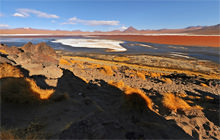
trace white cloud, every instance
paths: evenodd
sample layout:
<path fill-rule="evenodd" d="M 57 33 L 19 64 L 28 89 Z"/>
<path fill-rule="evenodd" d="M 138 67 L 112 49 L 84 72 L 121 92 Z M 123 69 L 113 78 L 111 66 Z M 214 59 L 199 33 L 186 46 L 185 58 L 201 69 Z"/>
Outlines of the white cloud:
<path fill-rule="evenodd" d="M 104 20 L 86 20 L 78 19 L 77 17 L 73 17 L 71 18 L 66 22 L 61 24 L 78 24 L 78 23 L 86 25 L 94 26 L 105 25 L 110 26 L 114 26 L 119 25 L 119 21 L 111 20 L 110 21 Z"/>
<path fill-rule="evenodd" d="M 14 13 L 13 16 L 20 17 L 26 17 L 26 16 L 20 13 Z"/>
<path fill-rule="evenodd" d="M 124 26 L 120 27 L 119 31 L 120 30 L 123 31 L 127 29 L 129 27 Z"/>
<path fill-rule="evenodd" d="M 59 18 L 59 16 L 52 14 L 50 14 L 36 10 L 32 9 L 19 9 L 15 10 L 18 11 L 12 15 L 14 16 L 21 17 L 29 17 L 31 13 L 32 14 L 33 14 L 39 17 L 46 18 Z"/>
<path fill-rule="evenodd" d="M 9 26 L 10 25 L 4 24 L 0 24 L 0 28 L 8 28 Z"/>

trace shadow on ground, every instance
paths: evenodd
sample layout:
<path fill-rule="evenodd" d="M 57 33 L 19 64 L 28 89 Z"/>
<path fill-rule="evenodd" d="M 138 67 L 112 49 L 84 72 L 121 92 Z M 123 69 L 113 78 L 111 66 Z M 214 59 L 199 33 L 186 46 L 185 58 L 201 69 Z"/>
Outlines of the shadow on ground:
<path fill-rule="evenodd" d="M 42 131 L 46 133 L 46 138 L 73 139 L 88 139 L 92 138 L 97 139 L 172 139 L 193 139 L 172 121 L 167 121 L 162 117 L 147 108 L 146 104 L 143 104 L 143 99 L 140 97 L 129 97 L 131 101 L 134 99 L 134 104 L 126 101 L 128 97 L 119 89 L 110 85 L 102 80 L 91 81 L 87 83 L 72 73 L 71 71 L 63 69 L 63 76 L 59 78 L 55 92 L 48 101 L 37 104 L 19 104 L 1 101 L 1 127 L 9 129 L 16 128 L 24 130 L 24 131 L 29 127 L 30 123 L 37 122 L 41 127 L 38 131 Z M 38 76 L 33 78 L 40 80 L 38 81 L 44 84 L 45 77 Z"/>

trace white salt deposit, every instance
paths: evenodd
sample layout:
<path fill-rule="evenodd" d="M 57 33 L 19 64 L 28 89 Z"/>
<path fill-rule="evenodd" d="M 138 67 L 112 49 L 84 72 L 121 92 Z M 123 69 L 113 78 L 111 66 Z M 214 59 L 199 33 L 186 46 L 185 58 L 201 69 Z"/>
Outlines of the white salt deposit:
<path fill-rule="evenodd" d="M 51 42 L 56 43 L 61 43 L 61 44 L 70 46 L 74 47 L 78 47 L 93 48 L 101 48 L 110 49 L 116 51 L 124 51 L 128 50 L 120 45 L 120 44 L 125 42 L 121 41 L 111 40 L 97 39 L 58 39 L 54 41 Z"/>

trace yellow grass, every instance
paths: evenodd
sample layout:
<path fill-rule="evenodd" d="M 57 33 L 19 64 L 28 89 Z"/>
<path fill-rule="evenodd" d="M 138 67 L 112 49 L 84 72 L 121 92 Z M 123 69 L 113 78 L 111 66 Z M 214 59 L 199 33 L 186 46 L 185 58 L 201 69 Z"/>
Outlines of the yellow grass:
<path fill-rule="evenodd" d="M 178 93 L 177 96 L 184 98 L 188 96 L 186 93 Z"/>
<path fill-rule="evenodd" d="M 173 110 L 171 111 L 177 112 L 177 110 L 186 110 L 191 109 L 191 106 L 182 99 L 178 97 L 171 93 L 166 93 L 163 98 L 162 101 L 162 105 L 163 103 L 164 107 L 168 108 L 169 110 Z"/>
<path fill-rule="evenodd" d="M 0 64 L 0 78 L 13 77 L 18 77 L 16 78 L 23 77 L 23 75 L 21 71 L 16 67 L 9 64 L 3 63 L 5 64 Z"/>
<path fill-rule="evenodd" d="M 162 76 L 160 75 L 162 74 L 158 73 L 151 72 L 150 75 L 152 78 L 156 78 Z"/>
<path fill-rule="evenodd" d="M 2 79 L 1 84 L 1 90 L 2 100 L 7 102 L 22 103 L 29 103 L 38 102 L 40 100 L 40 96 L 32 91 L 30 88 L 30 83 L 25 80 L 25 78 L 5 78 L 7 79 Z"/>
<path fill-rule="evenodd" d="M 128 67 L 137 69 L 138 68 L 144 69 L 151 73 L 154 71 L 165 71 L 162 73 L 158 73 L 158 75 L 165 75 L 164 72 L 169 73 L 174 73 L 172 72 L 180 73 L 184 73 L 190 76 L 198 76 L 208 79 L 220 79 L 220 75 L 218 74 L 206 74 L 198 72 L 191 71 L 187 70 L 171 69 L 165 68 L 161 68 L 146 66 L 142 66 L 135 64 L 129 64 L 122 62 L 114 62 L 106 60 L 99 60 L 91 58 L 85 57 L 73 56 L 75 57 L 71 56 L 72 57 L 68 56 L 63 56 L 63 58 L 70 58 L 75 60 L 79 60 L 83 62 L 101 63 L 104 63 L 113 65 L 128 66 Z"/>
<path fill-rule="evenodd" d="M 166 83 L 169 84 L 173 83 L 171 82 L 173 81 L 169 78 L 162 78 L 161 80 Z"/>
<path fill-rule="evenodd" d="M 134 74 L 130 74 L 129 77 L 132 78 L 136 76 Z"/>
<path fill-rule="evenodd" d="M 152 108 L 152 101 L 147 95 L 146 96 L 144 92 L 139 89 L 130 87 L 129 86 L 125 86 L 124 89 L 124 93 L 127 95 L 136 95 L 134 94 L 138 95 L 143 99 L 144 99 L 147 106 L 150 110 L 154 110 Z M 134 100 L 132 98 L 129 100 Z"/>
<path fill-rule="evenodd" d="M 204 83 L 199 84 L 204 87 L 208 87 L 209 86 Z"/>
<path fill-rule="evenodd" d="M 54 90 L 52 89 L 41 89 L 41 88 L 37 86 L 36 82 L 32 79 L 28 78 L 25 79 L 28 83 L 29 81 L 30 87 L 31 90 L 39 95 L 41 99 L 48 99 L 54 92 Z"/>
<path fill-rule="evenodd" d="M 9 130 L 5 131 L 7 130 L 5 130 L 1 130 L 0 135 L 0 139 L 3 140 L 15 140 L 19 138 L 11 131 Z"/>
<path fill-rule="evenodd" d="M 0 49 L 0 53 L 5 54 L 9 54 L 4 50 Z"/>
<path fill-rule="evenodd" d="M 30 133 L 30 132 L 27 134 L 21 136 L 20 132 L 17 130 L 1 130 L 0 135 L 0 139 L 3 140 L 38 140 L 43 138 L 39 138 L 41 137 L 36 134 L 38 133 Z"/>
<path fill-rule="evenodd" d="M 194 102 L 190 100 L 184 100 L 188 103 L 193 104 Z"/>
<path fill-rule="evenodd" d="M 112 66 L 110 66 L 104 65 L 106 66 L 102 66 L 102 68 L 101 72 L 106 74 L 109 75 L 113 75 L 114 72 L 113 71 L 111 67 Z"/>
<path fill-rule="evenodd" d="M 117 71 L 119 69 L 115 66 L 111 66 L 111 67 L 113 71 Z"/>
<path fill-rule="evenodd" d="M 139 78 L 143 80 L 146 80 L 145 74 L 141 73 L 142 72 L 138 72 L 136 73 Z"/>
<path fill-rule="evenodd" d="M 188 97 L 187 95 L 188 98 L 193 99 L 200 99 L 202 97 L 189 95 Z"/>
<path fill-rule="evenodd" d="M 131 60 L 129 58 L 125 57 L 116 57 L 112 59 L 116 61 L 122 61 L 120 62 Z"/>
<path fill-rule="evenodd" d="M 115 82 L 111 80 L 108 82 L 108 84 L 116 87 L 121 89 L 122 88 L 124 87 L 124 82 L 122 80 L 118 82 Z"/>
<path fill-rule="evenodd" d="M 210 96 L 205 96 L 205 99 L 208 100 L 213 100 L 214 98 Z"/>
<path fill-rule="evenodd" d="M 203 110 L 204 108 L 198 105 L 194 105 L 196 106 L 193 106 L 193 109 Z"/>
<path fill-rule="evenodd" d="M 87 79 L 83 77 L 78 77 L 81 79 L 86 83 L 90 83 L 89 82 Z"/>
<path fill-rule="evenodd" d="M 59 62 L 59 64 L 64 65 L 71 65 L 71 64 L 68 60 L 61 58 Z"/>

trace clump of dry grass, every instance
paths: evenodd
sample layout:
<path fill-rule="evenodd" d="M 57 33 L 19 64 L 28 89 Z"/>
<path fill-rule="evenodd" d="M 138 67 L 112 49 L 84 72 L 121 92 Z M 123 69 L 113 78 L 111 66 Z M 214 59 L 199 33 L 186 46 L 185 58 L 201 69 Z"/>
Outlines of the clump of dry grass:
<path fill-rule="evenodd" d="M 193 101 L 189 100 L 185 100 L 187 103 L 191 104 L 195 103 Z"/>
<path fill-rule="evenodd" d="M 111 67 L 112 66 L 110 66 L 104 65 L 106 66 L 102 66 L 101 69 L 102 67 L 101 72 L 106 74 L 109 75 L 113 75 L 114 72 L 113 71 Z"/>
<path fill-rule="evenodd" d="M 2 79 L 1 83 L 2 89 L 1 88 L 2 101 L 12 102 L 17 103 L 32 103 L 40 101 L 40 96 L 37 94 L 33 93 L 31 89 L 30 88 L 30 84 L 23 78 L 8 78 L 6 79 Z"/>
<path fill-rule="evenodd" d="M 3 129 L 1 129 L 0 135 L 0 139 L 3 140 L 39 140 L 43 138 L 44 137 L 41 133 L 31 132 L 25 132 L 24 130 L 14 129 L 7 130 Z"/>
<path fill-rule="evenodd" d="M 79 63 L 76 63 L 76 66 L 81 69 L 85 68 L 84 67 L 83 64 Z"/>
<path fill-rule="evenodd" d="M 124 87 L 124 82 L 122 80 L 118 82 L 115 82 L 111 80 L 108 82 L 108 84 L 116 87 L 120 89 Z"/>
<path fill-rule="evenodd" d="M 4 50 L 0 49 L 0 53 L 5 54 L 9 54 Z"/>
<path fill-rule="evenodd" d="M 191 109 L 191 106 L 182 99 L 178 97 L 171 93 L 166 93 L 163 98 L 162 101 L 163 106 L 169 109 L 170 110 L 175 111 L 173 112 L 177 112 L 177 110 L 186 110 Z"/>
<path fill-rule="evenodd" d="M 184 93 L 180 92 L 182 93 L 177 93 L 177 96 L 184 98 L 188 96 L 186 93 Z"/>
<path fill-rule="evenodd" d="M 35 81 L 31 79 L 27 78 L 7 78 L 1 80 L 2 92 L 1 91 L 2 99 L 3 101 L 17 103 L 34 103 L 39 102 L 42 100 L 48 99 L 54 92 L 54 90 L 52 89 L 42 89 L 36 85 Z"/>
<path fill-rule="evenodd" d="M 28 78 L 25 79 L 28 83 L 29 81 L 30 87 L 31 90 L 41 96 L 39 97 L 42 99 L 47 99 L 54 93 L 54 89 L 42 89 L 38 86 L 37 86 L 36 82 L 32 79 Z"/>
<path fill-rule="evenodd" d="M 0 135 L 0 139 L 3 140 L 15 140 L 19 138 L 10 130 L 1 130 Z"/>
<path fill-rule="evenodd" d="M 134 74 L 130 74 L 129 77 L 132 78 L 136 76 Z"/>
<path fill-rule="evenodd" d="M 204 108 L 198 105 L 196 105 L 192 107 L 194 109 L 203 110 Z"/>
<path fill-rule="evenodd" d="M 62 65 L 68 65 L 68 66 L 72 64 L 67 60 L 63 58 L 62 57 L 59 61 L 59 64 Z"/>
<path fill-rule="evenodd" d="M 78 77 L 81 79 L 86 83 L 90 83 L 89 82 L 87 79 L 83 77 Z"/>
<path fill-rule="evenodd" d="M 214 100 L 214 98 L 210 96 L 205 96 L 205 99 L 208 100 Z"/>
<path fill-rule="evenodd" d="M 169 84 L 173 83 L 171 82 L 173 81 L 169 78 L 162 78 L 161 80 L 166 83 Z"/>
<path fill-rule="evenodd" d="M 161 75 L 162 74 L 158 73 L 151 72 L 150 75 L 152 78 L 157 78 L 161 76 Z"/>
<path fill-rule="evenodd" d="M 115 66 L 111 66 L 111 67 L 113 71 L 117 71 L 119 69 Z"/>
<path fill-rule="evenodd" d="M 122 62 L 125 61 L 131 60 L 129 58 L 125 57 L 116 57 L 114 58 L 113 59 L 113 60 Z"/>
<path fill-rule="evenodd" d="M 204 83 L 200 83 L 200 85 L 204 87 L 208 87 L 209 86 Z"/>
<path fill-rule="evenodd" d="M 139 89 L 130 87 L 129 86 L 125 86 L 124 88 L 124 92 L 126 95 L 127 104 L 131 107 L 132 107 L 138 110 L 142 110 L 146 108 L 146 105 L 150 110 L 154 110 L 152 108 L 152 101 L 147 95 L 146 96 L 144 92 Z"/>
<path fill-rule="evenodd" d="M 1 64 L 0 65 L 0 78 L 12 77 L 16 77 L 19 78 L 20 77 L 24 77 L 23 73 L 20 71 L 21 70 L 9 64 L 5 63 Z"/>
<path fill-rule="evenodd" d="M 142 72 L 138 72 L 136 73 L 137 77 L 141 78 L 142 80 L 146 80 L 146 78 L 145 74 L 141 73 Z"/>
<path fill-rule="evenodd" d="M 200 99 L 202 97 L 198 96 L 194 96 L 191 95 L 187 96 L 187 98 L 192 99 Z"/>

